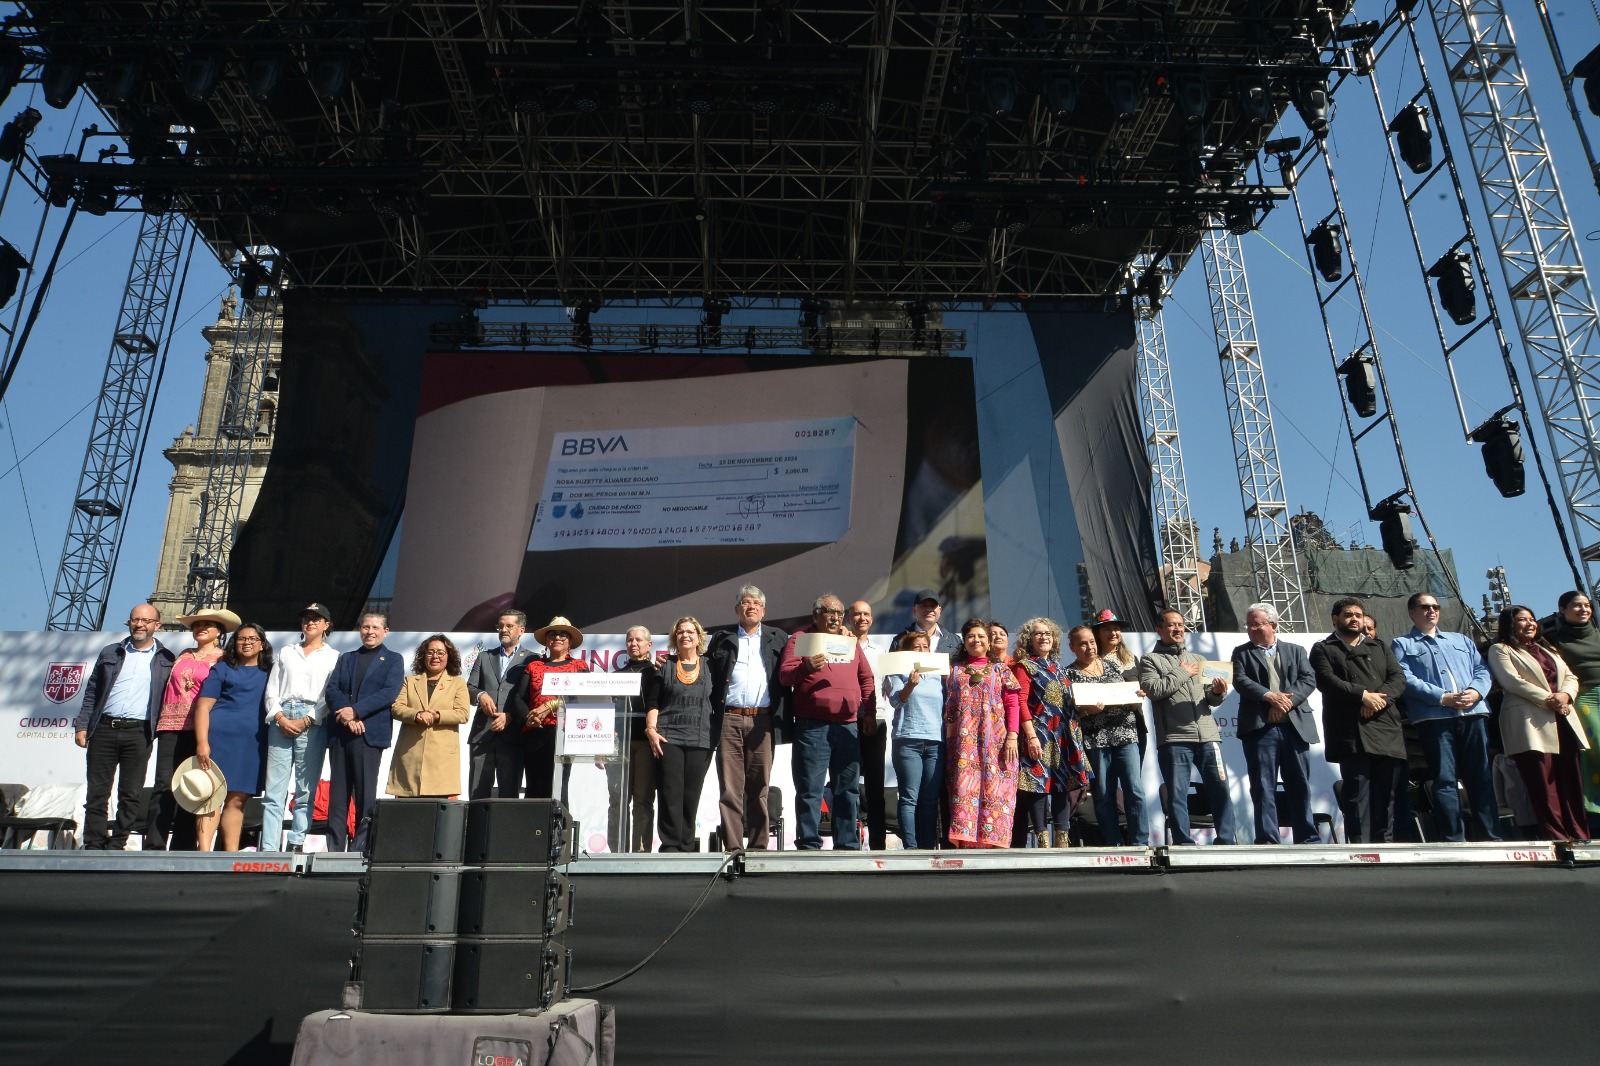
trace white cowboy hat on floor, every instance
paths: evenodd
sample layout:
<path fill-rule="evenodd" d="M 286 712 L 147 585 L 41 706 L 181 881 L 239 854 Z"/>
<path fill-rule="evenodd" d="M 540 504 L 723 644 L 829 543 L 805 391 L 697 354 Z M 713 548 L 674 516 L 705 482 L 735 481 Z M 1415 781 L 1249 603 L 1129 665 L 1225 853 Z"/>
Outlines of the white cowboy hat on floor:
<path fill-rule="evenodd" d="M 171 783 L 171 790 L 177 804 L 185 810 L 197 815 L 211 814 L 220 809 L 226 797 L 226 781 L 222 772 L 213 761 L 209 770 L 201 768 L 197 757 L 190 757 L 182 762 L 175 770 Z"/>

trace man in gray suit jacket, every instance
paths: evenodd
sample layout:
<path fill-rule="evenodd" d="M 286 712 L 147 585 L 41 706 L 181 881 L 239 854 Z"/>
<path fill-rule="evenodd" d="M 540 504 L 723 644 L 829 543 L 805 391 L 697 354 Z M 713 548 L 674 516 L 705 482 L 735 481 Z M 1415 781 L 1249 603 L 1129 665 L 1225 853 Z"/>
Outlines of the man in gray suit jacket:
<path fill-rule="evenodd" d="M 470 756 L 469 799 L 489 798 L 498 779 L 498 798 L 517 798 L 524 770 L 521 723 L 510 721 L 506 709 L 507 700 L 519 676 L 535 654 L 519 646 L 526 630 L 526 614 L 518 609 L 502 612 L 497 622 L 498 646 L 479 655 L 468 677 L 469 695 L 477 709 L 467 734 Z"/>
<path fill-rule="evenodd" d="M 1244 750 L 1255 817 L 1255 844 L 1279 843 L 1279 818 L 1276 801 L 1276 785 L 1281 771 L 1295 843 L 1320 843 L 1310 804 L 1309 747 L 1320 740 L 1315 721 L 1306 701 L 1317 685 L 1307 652 L 1302 647 L 1277 640 L 1278 613 L 1270 603 L 1255 603 L 1247 609 L 1246 626 L 1250 641 L 1233 649 L 1234 686 L 1240 697 L 1237 733 Z"/>

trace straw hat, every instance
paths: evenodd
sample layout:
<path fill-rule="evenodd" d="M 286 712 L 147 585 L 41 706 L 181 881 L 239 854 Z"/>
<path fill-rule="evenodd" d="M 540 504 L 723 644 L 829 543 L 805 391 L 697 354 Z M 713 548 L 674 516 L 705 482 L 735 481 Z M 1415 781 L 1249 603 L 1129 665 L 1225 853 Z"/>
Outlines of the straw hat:
<path fill-rule="evenodd" d="M 197 757 L 189 757 L 177 767 L 171 781 L 171 790 L 177 804 L 185 810 L 197 815 L 211 814 L 221 808 L 226 796 L 226 781 L 222 772 L 213 760 L 209 770 L 201 768 Z"/>
<path fill-rule="evenodd" d="M 543 627 L 534 631 L 533 636 L 540 645 L 548 645 L 547 636 L 553 632 L 564 631 L 570 636 L 569 648 L 574 649 L 582 645 L 583 635 L 565 616 L 555 616 L 550 623 Z"/>
<path fill-rule="evenodd" d="M 224 609 L 206 609 L 191 615 L 181 616 L 176 620 L 186 628 L 192 627 L 196 622 L 206 621 L 213 622 L 219 625 L 224 633 L 232 633 L 241 623 L 240 617 L 234 612 Z"/>

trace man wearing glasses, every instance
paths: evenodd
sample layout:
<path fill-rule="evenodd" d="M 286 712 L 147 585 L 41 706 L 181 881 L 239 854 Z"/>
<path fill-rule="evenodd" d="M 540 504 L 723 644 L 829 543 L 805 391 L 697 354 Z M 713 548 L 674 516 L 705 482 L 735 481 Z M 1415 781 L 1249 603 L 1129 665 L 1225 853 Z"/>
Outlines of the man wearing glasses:
<path fill-rule="evenodd" d="M 820 806 L 825 779 L 832 777 L 831 812 L 834 847 L 840 850 L 861 850 L 858 822 L 861 751 L 857 722 L 875 715 L 876 704 L 872 671 L 854 636 L 846 629 L 844 604 L 838 596 L 828 593 L 814 601 L 811 627 L 788 638 L 779 667 L 778 683 L 790 689 L 794 730 L 792 764 L 796 793 L 796 848 L 803 850 L 821 849 Z M 808 632 L 843 636 L 836 650 L 800 657 L 796 650 L 798 639 Z"/>
<path fill-rule="evenodd" d="M 87 850 L 123 850 L 134 825 L 142 823 L 141 796 L 163 695 L 176 657 L 153 636 L 160 626 L 159 612 L 149 604 L 139 604 L 129 613 L 127 638 L 101 650 L 85 686 L 82 707 L 74 722 L 76 745 L 86 749 L 87 772 L 83 846 Z M 108 808 L 113 779 L 117 779 L 117 811 L 115 828 L 108 833 Z"/>
<path fill-rule="evenodd" d="M 1498 841 L 1498 808 L 1493 791 L 1487 739 L 1487 706 L 1482 700 L 1492 682 L 1486 663 L 1475 644 L 1464 634 L 1439 630 L 1441 605 L 1433 594 L 1424 592 L 1411 595 L 1407 608 L 1414 625 L 1408 634 L 1394 638 L 1390 644 L 1405 676 L 1406 688 L 1400 704 L 1416 728 L 1432 780 L 1430 797 L 1438 833 L 1447 842 L 1467 839 L 1458 794 L 1458 780 L 1466 789 L 1476 825 L 1474 839 Z"/>

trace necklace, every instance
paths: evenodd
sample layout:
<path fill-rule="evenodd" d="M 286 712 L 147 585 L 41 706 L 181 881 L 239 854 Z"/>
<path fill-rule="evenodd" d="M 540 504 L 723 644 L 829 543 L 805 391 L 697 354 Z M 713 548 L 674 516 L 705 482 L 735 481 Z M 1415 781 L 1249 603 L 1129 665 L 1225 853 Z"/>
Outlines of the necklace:
<path fill-rule="evenodd" d="M 697 681 L 700 670 L 700 662 L 697 658 L 688 671 L 681 659 L 675 661 L 675 671 L 678 681 L 685 685 L 692 685 Z"/>

